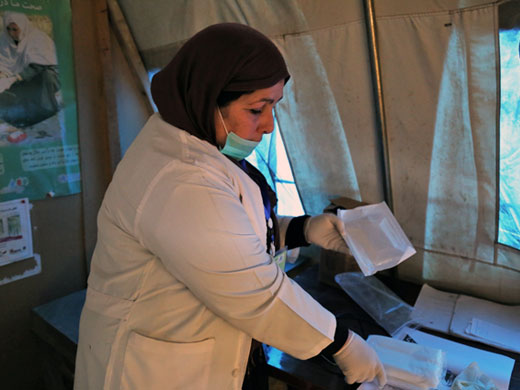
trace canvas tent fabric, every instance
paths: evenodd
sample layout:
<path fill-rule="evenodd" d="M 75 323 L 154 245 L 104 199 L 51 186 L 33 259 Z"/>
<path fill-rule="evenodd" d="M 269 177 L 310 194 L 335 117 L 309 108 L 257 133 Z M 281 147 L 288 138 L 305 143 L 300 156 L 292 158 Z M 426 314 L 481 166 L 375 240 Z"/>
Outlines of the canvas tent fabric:
<path fill-rule="evenodd" d="M 377 1 L 374 5 L 386 120 L 394 214 L 418 251 L 412 259 L 399 266 L 399 276 L 506 302 L 520 303 L 520 253 L 497 246 L 497 167 L 499 72 L 497 10 L 500 2 L 485 0 Z M 384 199 L 384 167 L 377 124 L 363 1 L 346 0 L 209 0 L 136 2 L 129 0 L 119 0 L 146 67 L 150 70 L 164 66 L 187 39 L 202 28 L 218 22 L 239 22 L 257 28 L 272 39 L 284 54 L 291 75 L 276 113 L 293 172 L 306 213 L 320 213 L 333 197 L 345 196 L 374 204 Z"/>

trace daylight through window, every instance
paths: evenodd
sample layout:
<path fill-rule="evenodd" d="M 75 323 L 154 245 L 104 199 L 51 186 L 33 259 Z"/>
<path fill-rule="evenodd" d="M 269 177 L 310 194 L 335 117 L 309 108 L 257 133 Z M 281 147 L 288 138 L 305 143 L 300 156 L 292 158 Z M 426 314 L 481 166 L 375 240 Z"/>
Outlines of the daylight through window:
<path fill-rule="evenodd" d="M 500 32 L 501 103 L 500 116 L 500 171 L 499 185 L 500 201 L 498 242 L 520 250 L 520 124 L 520 59 L 519 52 L 520 30 L 506 30 Z"/>

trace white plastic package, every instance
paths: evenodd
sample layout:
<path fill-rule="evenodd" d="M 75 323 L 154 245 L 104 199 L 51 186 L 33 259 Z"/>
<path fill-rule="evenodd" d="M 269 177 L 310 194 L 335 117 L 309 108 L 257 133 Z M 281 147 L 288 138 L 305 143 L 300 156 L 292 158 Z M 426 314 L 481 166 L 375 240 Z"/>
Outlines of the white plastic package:
<path fill-rule="evenodd" d="M 477 363 L 473 361 L 469 366 L 464 369 L 455 379 L 453 384 L 451 388 L 453 390 L 497 390 L 497 387 L 489 377 L 482 373 Z"/>
<path fill-rule="evenodd" d="M 436 389 L 439 385 L 446 372 L 446 359 L 445 352 L 441 350 L 383 336 L 375 335 L 370 335 L 367 341 L 375 350 L 385 369 L 389 385 L 404 390 L 419 390 Z"/>
<path fill-rule="evenodd" d="M 346 234 L 346 241 L 357 263 L 365 276 L 372 275 L 378 271 L 394 267 L 417 252 L 412 245 L 385 202 L 344 210 L 338 210 L 338 216 L 344 223 Z"/>

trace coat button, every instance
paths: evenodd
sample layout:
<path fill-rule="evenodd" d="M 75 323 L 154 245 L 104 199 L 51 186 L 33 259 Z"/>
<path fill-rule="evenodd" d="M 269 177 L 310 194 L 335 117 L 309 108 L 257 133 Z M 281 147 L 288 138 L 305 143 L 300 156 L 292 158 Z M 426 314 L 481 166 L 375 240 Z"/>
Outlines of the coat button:
<path fill-rule="evenodd" d="M 236 368 L 232 370 L 232 375 L 233 377 L 237 377 L 239 374 L 239 369 Z"/>

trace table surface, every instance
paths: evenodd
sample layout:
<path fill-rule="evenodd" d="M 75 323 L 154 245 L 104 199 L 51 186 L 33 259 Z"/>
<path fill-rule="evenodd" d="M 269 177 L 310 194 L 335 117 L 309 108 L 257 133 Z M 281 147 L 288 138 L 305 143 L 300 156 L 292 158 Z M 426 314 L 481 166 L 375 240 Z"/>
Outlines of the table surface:
<path fill-rule="evenodd" d="M 264 345 L 264 350 L 269 368 L 270 375 L 283 381 L 296 389 L 311 390 L 353 390 L 359 385 L 349 385 L 344 382 L 343 374 L 333 365 L 320 356 L 307 360 L 299 360 L 275 348 Z M 326 308 L 337 316 L 337 326 L 346 330 L 351 329 L 365 339 L 371 334 L 389 335 L 378 324 L 339 287 L 334 287 L 318 281 L 318 264 L 306 268 L 293 278 L 297 282 L 312 296 Z M 424 329 L 424 331 L 457 342 L 511 357 L 516 360 L 510 383 L 509 390 L 520 390 L 520 355 L 512 352 L 502 350 L 480 343 Z M 413 306 L 419 293 L 421 286 L 382 275 L 377 275 L 380 280 L 407 303 Z"/>

